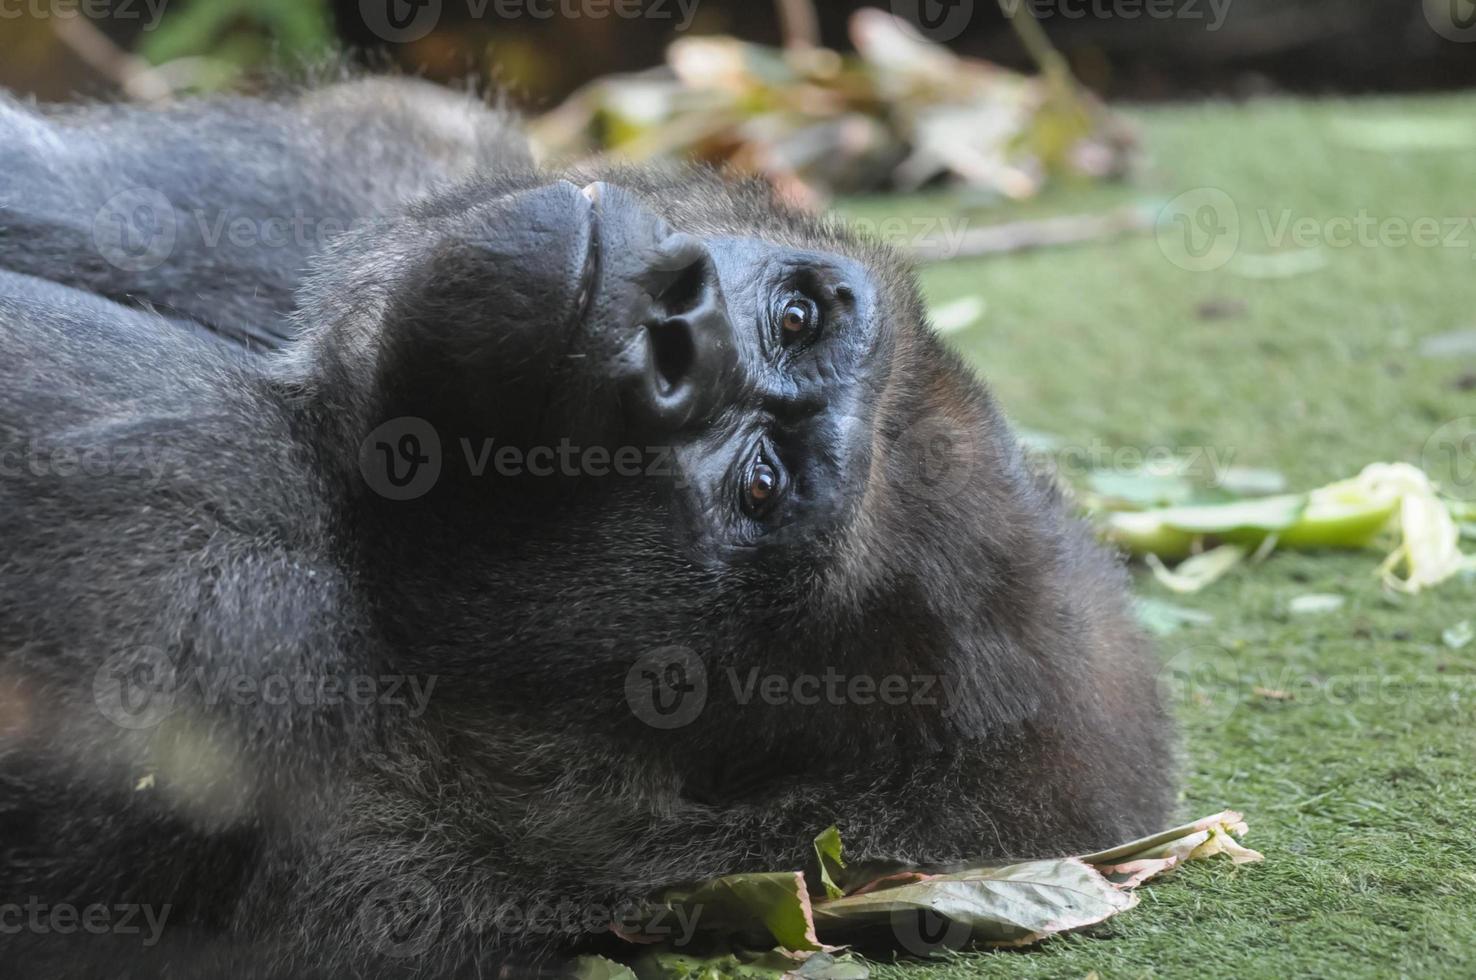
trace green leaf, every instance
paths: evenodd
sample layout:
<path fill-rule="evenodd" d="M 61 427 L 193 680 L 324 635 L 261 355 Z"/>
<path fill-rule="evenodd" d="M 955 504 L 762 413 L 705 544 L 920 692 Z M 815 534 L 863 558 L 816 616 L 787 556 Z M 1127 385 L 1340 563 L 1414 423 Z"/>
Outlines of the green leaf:
<path fill-rule="evenodd" d="M 629 967 L 600 956 L 583 956 L 576 958 L 570 980 L 637 980 L 637 973 Z"/>
<path fill-rule="evenodd" d="M 658 949 L 645 954 L 636 961 L 633 977 L 643 980 L 867 980 L 870 972 L 865 964 L 848 954 L 840 956 L 819 952 L 799 957 L 781 950 L 775 950 L 760 954 L 733 953 L 707 956 L 695 956 Z M 582 975 L 575 980 L 586 980 Z"/>
<path fill-rule="evenodd" d="M 1284 531 L 1299 520 L 1307 506 L 1308 498 L 1306 494 L 1289 494 L 1218 504 L 1174 507 L 1148 512 L 1164 524 L 1174 529 L 1192 534 L 1211 534 L 1223 537 L 1251 532 L 1256 539 L 1267 533 Z"/>
<path fill-rule="evenodd" d="M 837 827 L 832 825 L 815 838 L 814 845 L 821 881 L 828 898 L 839 898 L 845 892 L 835 880 L 846 866 L 842 858 L 842 847 L 840 835 Z"/>
<path fill-rule="evenodd" d="M 817 951 L 829 949 L 816 938 L 809 894 L 802 872 L 743 873 L 716 879 L 691 889 L 667 892 L 662 898 L 661 905 L 678 914 L 704 932 L 716 932 L 751 941 L 759 939 L 765 931 L 769 936 L 763 947 L 775 944 L 794 951 Z"/>

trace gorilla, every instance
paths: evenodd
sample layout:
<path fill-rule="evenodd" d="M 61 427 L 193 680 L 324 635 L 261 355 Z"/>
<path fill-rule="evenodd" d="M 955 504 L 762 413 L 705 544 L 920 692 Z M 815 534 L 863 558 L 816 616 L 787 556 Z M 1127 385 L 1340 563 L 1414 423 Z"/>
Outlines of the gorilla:
<path fill-rule="evenodd" d="M 834 823 L 856 857 L 925 863 L 1073 853 L 1163 828 L 1175 803 L 1174 731 L 1155 693 L 1156 659 L 1131 616 L 1125 572 L 1024 455 L 985 387 L 931 332 L 913 272 L 893 250 L 780 204 L 762 185 L 686 167 L 539 169 L 510 113 L 423 82 L 359 78 L 255 97 L 218 97 L 149 108 L 98 104 L 45 108 L 0 97 L 0 705 L 0 959 L 46 975 L 481 976 L 542 965 L 606 942 L 632 905 L 668 886 L 735 872 L 805 868 L 814 835 Z"/>

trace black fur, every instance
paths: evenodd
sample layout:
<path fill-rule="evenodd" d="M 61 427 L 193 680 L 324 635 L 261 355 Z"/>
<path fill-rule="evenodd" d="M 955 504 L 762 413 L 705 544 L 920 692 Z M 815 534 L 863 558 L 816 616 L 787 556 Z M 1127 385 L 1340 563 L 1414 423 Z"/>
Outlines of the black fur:
<path fill-rule="evenodd" d="M 757 240 L 766 255 L 839 263 L 876 302 L 863 339 L 791 362 L 826 392 L 807 411 L 792 527 L 754 529 L 682 484 L 703 466 L 691 449 L 739 409 L 684 432 L 675 475 L 544 481 L 470 474 L 461 439 L 524 443 L 569 431 L 602 445 L 626 402 L 607 393 L 603 356 L 542 362 L 547 323 L 523 333 L 488 326 L 556 302 L 561 256 L 501 254 L 500 241 L 523 242 L 500 208 L 550 184 L 503 115 L 423 86 L 371 80 L 271 101 L 199 102 L 161 111 L 96 107 L 51 114 L 0 101 L 0 314 L 0 716 L 0 901 L 171 905 L 158 945 L 118 936 L 0 934 L 0 959 L 57 970 L 335 975 L 349 971 L 447 974 L 591 944 L 627 903 L 668 884 L 738 871 L 802 868 L 815 833 L 837 823 L 853 856 L 928 861 L 1067 853 L 1106 845 L 1166 826 L 1175 792 L 1170 728 L 1154 694 L 1154 657 L 1129 615 L 1125 574 L 1029 467 L 985 389 L 930 331 L 912 274 L 891 252 L 777 205 L 763 188 L 689 170 L 567 175 L 579 186 L 599 176 L 631 200 L 606 204 L 607 222 L 659 220 L 704 241 L 731 305 L 740 286 L 722 264 Z M 91 225 L 114 193 L 154 187 L 197 229 L 192 215 L 376 220 L 329 243 L 311 235 L 287 247 L 225 246 L 184 230 L 161 264 L 128 272 L 102 259 Z M 400 502 L 373 492 L 362 467 L 368 434 L 402 414 L 426 418 L 442 441 L 442 477 L 427 494 Z M 705 707 L 680 727 L 653 727 L 640 699 L 670 646 L 708 681 Z M 374 697 L 265 700 L 272 678 L 373 678 Z M 166 664 L 167 715 L 120 727 L 109 692 L 136 688 Z M 826 670 L 844 680 L 901 678 L 900 704 L 825 694 Z M 817 704 L 759 693 L 766 678 L 822 678 Z M 941 440 L 954 474 L 920 484 L 915 467 Z M 422 914 L 386 920 L 379 905 L 398 894 Z M 222 336 L 277 347 L 249 357 Z M 802 487 L 811 464 L 839 481 Z M 247 691 L 222 697 L 221 677 Z"/>

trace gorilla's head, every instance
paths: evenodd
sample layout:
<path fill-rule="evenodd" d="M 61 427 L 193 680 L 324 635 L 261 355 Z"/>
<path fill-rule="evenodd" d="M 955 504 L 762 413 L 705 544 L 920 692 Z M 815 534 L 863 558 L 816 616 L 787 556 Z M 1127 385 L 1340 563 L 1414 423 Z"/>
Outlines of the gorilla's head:
<path fill-rule="evenodd" d="M 457 727 L 624 733 L 648 752 L 652 725 L 677 729 L 660 749 L 695 786 L 736 754 L 784 758 L 789 772 L 827 757 L 935 745 L 958 733 L 1016 721 L 1041 706 L 1040 646 L 1061 601 L 1053 499 L 1032 481 L 980 383 L 930 334 L 912 273 L 888 250 L 778 206 L 765 190 L 697 173 L 605 172 L 469 184 L 338 251 L 328 278 L 355 281 L 358 300 L 348 311 L 309 301 L 307 320 L 326 324 L 308 346 L 314 372 L 343 377 L 322 391 L 353 391 L 356 403 L 322 405 L 345 437 L 343 546 L 362 570 L 396 669 L 439 675 L 434 717 Z M 695 671 L 707 688 L 698 712 L 668 720 L 662 701 Z M 796 677 L 838 677 L 815 697 L 788 688 Z M 781 698 L 751 686 L 781 677 Z"/>

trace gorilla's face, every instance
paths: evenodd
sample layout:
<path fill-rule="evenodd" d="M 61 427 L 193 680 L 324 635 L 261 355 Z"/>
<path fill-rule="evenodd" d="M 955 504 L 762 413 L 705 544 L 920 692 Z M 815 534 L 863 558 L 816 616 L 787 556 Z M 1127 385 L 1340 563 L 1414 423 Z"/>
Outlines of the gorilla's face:
<path fill-rule="evenodd" d="M 912 278 L 886 252 L 707 180 L 685 177 L 657 187 L 616 174 L 519 187 L 468 188 L 423 211 L 380 303 L 375 375 L 358 435 L 369 465 L 396 464 L 396 426 L 429 427 L 440 447 L 435 483 L 411 498 L 360 486 L 361 518 L 345 534 L 378 573 L 385 630 L 416 670 L 454 675 L 440 707 L 527 717 L 529 726 L 594 724 L 607 733 L 612 715 L 632 720 L 621 693 L 632 665 L 653 648 L 677 645 L 710 672 L 709 708 L 689 732 L 754 741 L 765 722 L 749 711 L 740 732 L 722 711 L 752 667 L 790 677 L 834 670 L 873 677 L 947 672 L 989 581 L 1000 543 L 977 512 L 990 506 L 988 470 L 1015 465 L 981 388 L 928 335 Z M 787 729 L 846 704 L 765 712 Z M 549 674 L 556 672 L 568 703 L 548 705 Z"/>

